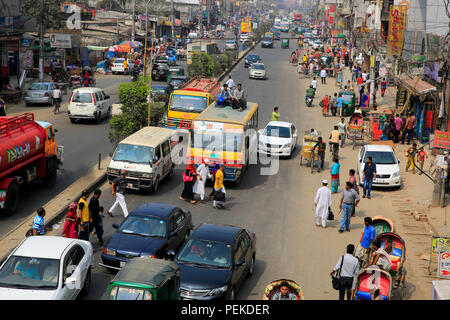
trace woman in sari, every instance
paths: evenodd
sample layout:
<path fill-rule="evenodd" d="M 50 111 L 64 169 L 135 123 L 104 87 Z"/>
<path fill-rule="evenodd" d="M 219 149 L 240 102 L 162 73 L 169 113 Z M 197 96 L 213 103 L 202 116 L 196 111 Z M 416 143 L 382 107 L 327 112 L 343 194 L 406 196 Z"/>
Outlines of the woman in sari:
<path fill-rule="evenodd" d="M 178 198 L 181 200 L 190 201 L 191 204 L 195 204 L 196 202 L 194 199 L 193 187 L 196 181 L 196 174 L 197 176 L 196 170 L 193 164 L 188 164 L 185 171 L 183 174 L 184 188 L 182 193 L 180 197 Z"/>
<path fill-rule="evenodd" d="M 77 212 L 78 203 L 76 202 L 72 202 L 69 207 L 69 210 L 65 220 L 64 226 L 62 232 L 63 236 L 69 238 L 78 239 L 78 229 Z"/>
<path fill-rule="evenodd" d="M 338 158 L 334 159 L 334 163 L 332 167 L 331 168 L 331 191 L 332 193 L 336 193 L 338 192 L 338 188 L 340 184 L 339 179 L 339 174 L 340 166 Z"/>

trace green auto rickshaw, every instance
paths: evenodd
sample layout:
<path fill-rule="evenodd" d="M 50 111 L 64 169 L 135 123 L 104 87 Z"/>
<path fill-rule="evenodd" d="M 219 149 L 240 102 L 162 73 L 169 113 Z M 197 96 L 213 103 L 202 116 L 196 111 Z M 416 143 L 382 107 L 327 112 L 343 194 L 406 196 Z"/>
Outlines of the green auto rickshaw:
<path fill-rule="evenodd" d="M 184 68 L 181 66 L 173 66 L 169 68 L 168 73 L 167 79 L 167 83 L 169 82 L 172 76 L 185 76 Z"/>
<path fill-rule="evenodd" d="M 341 95 L 343 99 L 343 106 L 342 115 L 345 116 L 349 116 L 353 114 L 355 109 L 356 100 L 356 96 L 355 92 L 347 90 L 341 90 L 338 95 Z"/>
<path fill-rule="evenodd" d="M 284 48 L 289 48 L 289 39 L 282 39 L 281 43 L 281 47 Z"/>
<path fill-rule="evenodd" d="M 180 271 L 177 265 L 173 262 L 159 259 L 138 257 L 132 259 L 127 262 L 110 283 L 107 299 L 110 300 L 180 300 Z"/>

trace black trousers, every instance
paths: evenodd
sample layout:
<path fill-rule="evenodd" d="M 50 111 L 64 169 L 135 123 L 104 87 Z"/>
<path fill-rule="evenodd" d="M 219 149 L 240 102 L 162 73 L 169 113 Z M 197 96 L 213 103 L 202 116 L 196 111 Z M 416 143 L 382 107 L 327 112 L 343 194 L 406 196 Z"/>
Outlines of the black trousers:
<path fill-rule="evenodd" d="M 235 99 L 233 100 L 232 101 L 232 108 L 234 109 L 238 109 L 240 108 L 245 109 L 246 107 L 246 101 L 242 100 L 242 98 L 239 102 Z"/>
<path fill-rule="evenodd" d="M 339 300 L 344 300 L 345 296 L 345 292 L 347 292 L 347 300 L 351 300 L 351 290 L 353 282 L 353 278 L 351 277 L 341 277 L 340 280 L 339 296 Z"/>

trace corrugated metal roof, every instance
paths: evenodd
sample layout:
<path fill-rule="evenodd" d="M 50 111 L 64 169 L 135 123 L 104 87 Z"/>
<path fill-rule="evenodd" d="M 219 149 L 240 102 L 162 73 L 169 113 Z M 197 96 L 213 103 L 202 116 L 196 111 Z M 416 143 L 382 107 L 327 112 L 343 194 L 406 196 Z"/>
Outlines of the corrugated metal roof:
<path fill-rule="evenodd" d="M 167 128 L 153 127 L 149 127 L 145 127 L 121 141 L 120 143 L 139 145 L 151 147 L 155 147 L 159 144 L 170 138 L 170 137 L 174 135 L 175 131 Z"/>
<path fill-rule="evenodd" d="M 230 107 L 217 107 L 216 101 L 212 104 L 195 119 L 195 121 L 201 120 L 206 121 L 214 121 L 227 123 L 231 123 L 244 124 L 256 111 L 258 107 L 258 104 L 253 102 L 247 102 L 247 108 L 241 112 Z"/>

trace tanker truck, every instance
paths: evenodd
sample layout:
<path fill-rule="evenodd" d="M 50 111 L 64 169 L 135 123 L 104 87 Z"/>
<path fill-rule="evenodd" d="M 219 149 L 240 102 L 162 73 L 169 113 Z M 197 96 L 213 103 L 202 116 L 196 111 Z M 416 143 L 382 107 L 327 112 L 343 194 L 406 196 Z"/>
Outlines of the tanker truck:
<path fill-rule="evenodd" d="M 55 139 L 55 131 L 50 123 L 34 120 L 34 114 L 30 113 L 25 113 L 18 116 L 12 116 L 0 117 L 0 214 L 8 216 L 13 214 L 17 211 L 20 200 L 20 188 L 27 184 L 33 183 L 43 180 L 45 184 L 49 187 L 54 185 L 56 181 L 57 170 L 63 162 L 63 147 L 56 144 Z"/>

